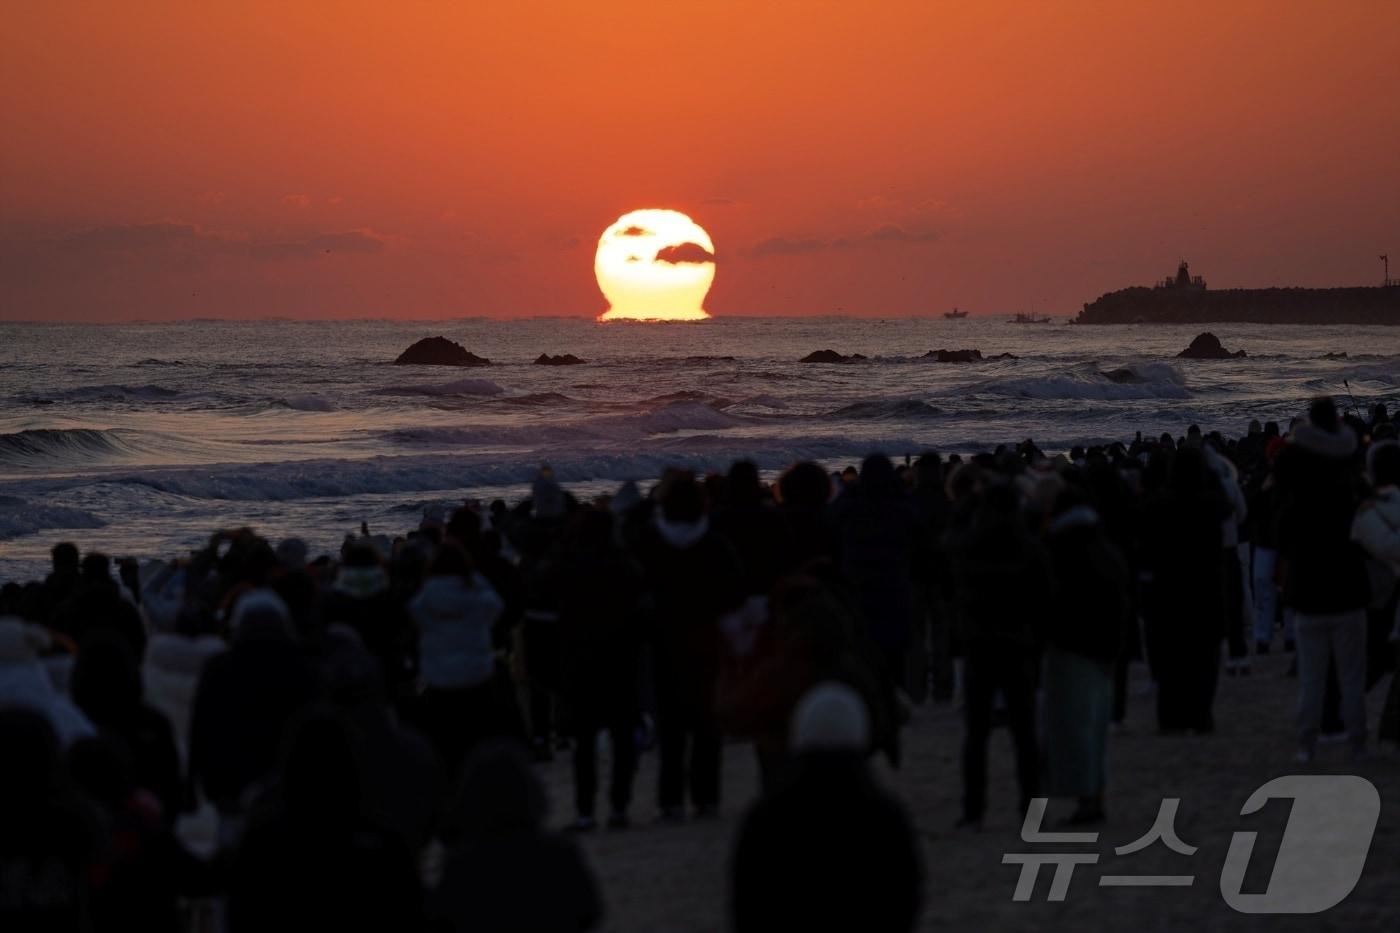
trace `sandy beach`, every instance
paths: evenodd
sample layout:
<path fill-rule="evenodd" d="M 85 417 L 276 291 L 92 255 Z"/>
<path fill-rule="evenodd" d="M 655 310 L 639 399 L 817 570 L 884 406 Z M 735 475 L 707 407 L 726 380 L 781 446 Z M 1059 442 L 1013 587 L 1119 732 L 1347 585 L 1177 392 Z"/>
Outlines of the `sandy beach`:
<path fill-rule="evenodd" d="M 1158 736 L 1145 667 L 1135 666 L 1127 722 L 1110 739 L 1108 817 L 1095 846 L 1028 846 L 1020 842 L 1010 738 L 1004 729 L 995 732 L 991 748 L 989 810 L 981 833 L 953 830 L 960 809 L 962 717 L 953 705 L 917 707 L 905 733 L 906 761 L 898 771 L 878 764 L 883 779 L 910 809 L 922 844 L 927 881 L 920 929 L 992 929 L 1084 930 L 1117 926 L 1109 917 L 1130 917 L 1137 930 L 1219 929 L 1346 930 L 1393 929 L 1400 912 L 1400 759 L 1393 747 L 1378 749 L 1370 760 L 1353 765 L 1345 746 L 1322 746 L 1313 765 L 1296 765 L 1292 723 L 1297 681 L 1285 675 L 1290 655 L 1256 656 L 1250 677 L 1221 679 L 1216 707 L 1217 733 L 1212 736 Z M 656 754 L 643 756 L 633 830 L 582 836 L 582 844 L 603 888 L 607 909 L 604 930 L 709 931 L 727 929 L 727 863 L 743 813 L 757 791 L 757 770 L 749 747 L 732 743 L 725 749 L 723 814 L 719 820 L 675 826 L 653 824 Z M 1232 910 L 1221 897 L 1219 876 L 1233 832 L 1259 832 L 1244 891 L 1264 891 L 1287 816 L 1287 802 L 1272 803 L 1248 818 L 1238 813 L 1254 789 L 1277 776 L 1295 774 L 1360 774 L 1377 787 L 1383 805 L 1364 873 L 1352 894 L 1336 907 L 1314 916 L 1245 915 Z M 1077 867 L 1064 902 L 1046 902 L 1052 868 L 1044 868 L 1031 902 L 1012 902 L 1020 866 L 1001 864 L 1004 852 L 1098 851 L 1099 863 Z M 1180 797 L 1176 829 L 1183 842 L 1200 847 L 1192 857 L 1175 854 L 1158 843 L 1134 855 L 1114 856 L 1113 848 L 1136 840 L 1151 828 L 1163 797 Z M 572 792 L 566 755 L 542 768 L 549 787 L 553 821 L 561 824 L 571 816 Z M 1105 874 L 1194 874 L 1192 886 L 1167 888 L 1102 888 L 1097 882 Z M 1372 730 L 1389 680 L 1368 695 Z M 1069 813 L 1070 803 L 1052 801 L 1046 828 Z"/>

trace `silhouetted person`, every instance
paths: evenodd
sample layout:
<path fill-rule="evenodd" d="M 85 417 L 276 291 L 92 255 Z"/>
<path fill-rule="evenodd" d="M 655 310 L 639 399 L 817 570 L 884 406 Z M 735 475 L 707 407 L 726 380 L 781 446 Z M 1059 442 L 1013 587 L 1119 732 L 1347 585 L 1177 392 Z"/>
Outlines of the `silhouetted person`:
<path fill-rule="evenodd" d="M 893 693 L 877 650 L 868 644 L 858 612 L 829 585 L 812 576 L 794 575 L 779 582 L 772 597 L 771 620 L 759 633 L 752 656 L 723 692 L 721 709 L 728 732 L 753 739 L 763 788 L 768 789 L 782 776 L 791 755 L 791 719 L 800 699 L 819 683 L 832 680 L 848 685 L 860 694 L 872 721 L 872 745 L 889 753 L 892 762 L 897 760 Z"/>
<path fill-rule="evenodd" d="M 756 803 L 743 821 L 731 861 L 730 910 L 736 931 L 817 930 L 906 931 L 912 929 L 921 902 L 922 876 L 913 828 L 906 810 L 871 778 L 865 759 L 870 740 L 869 718 L 859 694 L 847 686 L 828 682 L 815 687 L 798 704 L 791 732 L 795 755 L 789 773 Z"/>
<path fill-rule="evenodd" d="M 53 547 L 51 553 L 52 569 L 43 582 L 41 616 L 35 620 L 52 624 L 59 607 L 76 593 L 81 583 L 80 562 L 80 553 L 76 546 L 68 542 L 61 542 Z"/>
<path fill-rule="evenodd" d="M 920 456 L 914 463 L 912 501 L 920 524 L 919 539 L 921 546 L 915 554 L 914 579 L 915 611 L 912 623 L 906 687 L 912 700 L 923 703 L 930 686 L 935 701 L 946 701 L 952 698 L 954 687 L 952 624 L 948 603 L 950 580 L 948 562 L 941 543 L 950 519 L 951 507 L 946 490 L 943 464 L 938 454 L 930 452 Z"/>
<path fill-rule="evenodd" d="M 425 686 L 412 711 L 412 718 L 434 744 L 449 775 L 455 780 L 464 758 L 473 746 L 487 737 L 501 733 L 502 721 L 493 687 L 495 657 L 492 632 L 504 604 L 489 583 L 472 567 L 470 559 L 459 545 L 446 542 L 433 560 L 428 579 L 409 605 L 409 612 L 420 633 L 422 652 L 421 672 Z"/>
<path fill-rule="evenodd" d="M 191 723 L 190 778 L 222 813 L 233 815 L 243 811 L 244 795 L 253 785 L 273 772 L 287 723 L 317 693 L 313 673 L 300 646 L 293 640 L 288 612 L 280 598 L 265 588 L 244 594 L 233 607 L 230 650 L 207 661 L 197 689 Z"/>
<path fill-rule="evenodd" d="M 430 911 L 439 929 L 454 931 L 498 931 L 502 933 L 561 933 L 593 929 L 604 913 L 599 893 L 583 856 L 568 838 L 543 828 L 548 801 L 523 747 L 511 742 L 493 742 L 479 748 L 467 765 L 442 878 L 430 901 Z"/>
<path fill-rule="evenodd" d="M 419 655 L 418 633 L 402 603 L 396 600 L 390 588 L 390 580 L 379 553 L 370 542 L 362 540 L 347 547 L 331 589 L 323 601 L 322 616 L 325 625 L 346 623 L 357 631 L 366 649 L 380 661 L 389 694 L 398 700 L 406 697 L 418 672 Z"/>
<path fill-rule="evenodd" d="M 1084 823 L 1102 820 L 1106 773 L 1107 737 L 1114 696 L 1114 665 L 1120 654 L 1129 617 L 1127 569 L 1118 551 L 1107 537 L 1099 517 L 1083 495 L 1070 489 L 1057 497 L 1046 540 L 1056 585 L 1046 618 L 1043 673 L 1047 795 L 1077 798 L 1078 807 L 1070 821 Z"/>
<path fill-rule="evenodd" d="M 235 857 L 229 889 L 228 916 L 230 933 L 277 931 L 413 931 L 423 928 L 423 897 L 413 856 L 402 840 L 366 819 L 362 811 L 361 775 L 348 728 L 335 716 L 320 714 L 307 717 L 293 732 L 278 784 L 254 812 Z"/>
<path fill-rule="evenodd" d="M 138 784 L 130 755 L 121 740 L 110 734 L 77 742 L 67 756 L 68 769 L 75 784 L 100 807 L 107 825 L 107 844 L 104 852 L 105 874 L 93 897 L 94 928 L 100 930 L 139 930 L 154 933 L 173 933 L 180 929 L 176 897 L 183 893 L 211 893 L 211 872 L 183 851 L 163 817 L 162 804 Z"/>
<path fill-rule="evenodd" d="M 1143 574 L 1143 614 L 1148 657 L 1157 687 L 1158 722 L 1160 730 L 1210 732 L 1215 728 L 1212 709 L 1220 664 L 1220 648 L 1225 626 L 1225 572 L 1220 557 L 1220 527 L 1231 511 L 1199 448 L 1184 447 L 1172 453 L 1166 487 L 1145 501 L 1140 528 L 1140 567 Z"/>
<path fill-rule="evenodd" d="M 712 815 L 719 808 L 720 734 L 715 711 L 715 690 L 724 658 L 717 618 L 739 602 L 739 569 L 730 545 L 710 528 L 701 487 L 689 473 L 674 472 L 663 481 L 659 506 L 639 552 L 653 604 L 654 620 L 652 630 L 660 749 L 659 800 L 663 815 L 669 819 L 683 818 L 687 787 L 698 815 Z"/>
<path fill-rule="evenodd" d="M 792 565 L 799 568 L 813 560 L 834 559 L 837 549 L 835 528 L 831 521 L 828 505 L 832 495 L 832 479 L 818 464 L 805 461 L 791 466 L 778 480 L 779 513 L 788 527 L 793 552 Z"/>
<path fill-rule="evenodd" d="M 1275 472 L 1280 492 L 1276 525 L 1279 556 L 1285 562 L 1284 603 L 1295 612 L 1299 684 L 1298 725 L 1300 759 L 1312 759 L 1320 726 L 1329 662 L 1334 662 L 1342 699 L 1341 714 L 1354 755 L 1365 750 L 1366 608 L 1369 601 L 1369 585 L 1360 548 L 1351 539 L 1352 522 L 1361 500 L 1362 487 L 1352 460 L 1359 442 L 1352 428 L 1342 423 L 1331 400 L 1323 397 L 1312 403 L 1307 421 L 1292 432 L 1292 441 L 1276 460 Z"/>
<path fill-rule="evenodd" d="M 110 561 L 104 554 L 90 553 L 82 560 L 80 582 L 73 594 L 58 607 L 53 626 L 80 644 L 91 631 L 111 631 L 125 639 L 138 659 L 143 656 L 146 642 L 146 633 L 137 607 L 123 596 L 117 581 L 112 577 Z"/>
<path fill-rule="evenodd" d="M 627 825 L 637 756 L 635 732 L 639 719 L 638 685 L 641 645 L 639 606 L 642 583 L 639 566 L 616 545 L 611 513 L 585 508 L 577 513 L 564 539 L 565 547 L 552 572 L 558 599 L 563 668 L 561 694 L 569 712 L 575 742 L 573 762 L 577 829 L 592 829 L 597 779 L 596 748 L 600 732 L 609 735 L 612 758 L 609 825 L 617 829 Z"/>
<path fill-rule="evenodd" d="M 905 653 L 909 646 L 911 622 L 914 610 L 913 575 L 919 530 L 918 515 L 898 485 L 892 462 L 880 453 L 865 458 L 858 482 L 849 487 L 833 507 L 839 536 L 840 565 L 857 598 L 873 641 L 883 654 L 886 675 L 897 685 L 905 682 Z"/>
<path fill-rule="evenodd" d="M 766 597 L 780 576 L 792 569 L 793 555 L 790 530 L 779 514 L 764 501 L 758 470 L 751 461 L 738 461 L 730 468 L 725 485 L 724 501 L 712 513 L 714 528 L 732 544 L 738 558 L 742 575 L 740 585 L 745 596 Z"/>
<path fill-rule="evenodd" d="M 1368 471 L 1374 490 L 1372 498 L 1359 509 L 1353 523 L 1351 535 L 1365 550 L 1380 572 L 1376 577 L 1388 573 L 1392 584 L 1389 604 L 1381 606 L 1382 624 L 1388 623 L 1387 642 L 1394 661 L 1400 662 L 1400 585 L 1395 582 L 1400 576 L 1400 444 L 1390 441 L 1375 445 L 1368 455 Z M 1384 740 L 1400 743 L 1400 672 L 1392 680 L 1382 712 L 1378 737 Z"/>
<path fill-rule="evenodd" d="M 43 715 L 22 707 L 0 706 L 0 821 L 0 929 L 41 933 L 91 929 L 93 886 L 103 869 L 102 852 L 105 843 L 96 809 L 73 790 L 60 768 L 59 741 Z"/>
<path fill-rule="evenodd" d="M 114 634 L 92 634 L 81 647 L 72 671 L 70 688 L 73 699 L 102 734 L 120 743 L 129 758 L 132 784 L 150 793 L 160 806 L 160 819 L 172 826 L 185 803 L 179 758 L 172 728 L 166 717 L 145 703 L 141 674 L 128 645 Z"/>
<path fill-rule="evenodd" d="M 354 738 L 361 769 L 362 812 L 380 828 L 394 832 L 412 852 L 418 853 L 429 844 L 445 805 L 448 788 L 442 765 L 430 742 L 413 727 L 400 722 L 389 704 L 379 663 L 363 648 L 353 630 L 336 625 L 326 632 L 326 649 L 320 670 L 327 700 L 335 706 Z"/>
<path fill-rule="evenodd" d="M 987 746 L 992 725 L 993 702 L 998 691 L 1005 698 L 1008 722 L 1015 744 L 1021 810 L 1038 791 L 1038 761 L 1034 719 L 1034 701 L 1038 652 L 1036 625 L 1052 593 L 1048 559 L 1042 546 L 1026 531 L 1014 490 L 1004 483 L 987 487 L 968 527 L 950 536 L 949 545 L 953 568 L 955 601 L 965 643 L 965 711 L 966 733 L 963 757 L 964 795 L 962 825 L 979 826 L 985 809 Z"/>

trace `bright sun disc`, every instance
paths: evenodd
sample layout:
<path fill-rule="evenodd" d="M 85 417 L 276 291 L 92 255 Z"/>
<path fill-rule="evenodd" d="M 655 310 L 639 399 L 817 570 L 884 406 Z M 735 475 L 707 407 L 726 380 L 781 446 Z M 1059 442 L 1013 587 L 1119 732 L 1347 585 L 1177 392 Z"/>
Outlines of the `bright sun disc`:
<path fill-rule="evenodd" d="M 598 320 L 700 320 L 710 317 L 702 305 L 715 276 L 714 246 L 708 234 L 687 216 L 674 210 L 644 209 L 624 214 L 601 235 L 595 259 L 595 275 L 610 307 Z"/>

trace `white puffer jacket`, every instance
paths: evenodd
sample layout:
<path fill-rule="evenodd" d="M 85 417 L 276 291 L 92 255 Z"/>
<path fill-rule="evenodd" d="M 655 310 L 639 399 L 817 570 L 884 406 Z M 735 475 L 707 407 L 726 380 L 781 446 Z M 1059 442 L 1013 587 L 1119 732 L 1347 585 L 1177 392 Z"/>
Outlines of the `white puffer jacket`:
<path fill-rule="evenodd" d="M 1395 576 L 1400 577 L 1400 487 L 1386 486 L 1377 490 L 1375 497 L 1359 509 L 1353 521 L 1351 536 L 1354 541 L 1358 542 L 1372 559 L 1385 565 Z M 1400 609 L 1398 607 L 1395 626 L 1391 633 L 1391 640 L 1400 642 Z"/>
<path fill-rule="evenodd" d="M 168 718 L 174 731 L 182 765 L 187 761 L 189 735 L 194 698 L 203 669 L 208 660 L 226 650 L 225 642 L 214 634 L 192 637 L 175 634 L 156 634 L 148 643 L 143 668 L 143 677 L 146 702 Z"/>
<path fill-rule="evenodd" d="M 420 628 L 420 671 L 428 688 L 457 689 L 482 685 L 491 679 L 494 662 L 492 628 L 504 608 L 502 599 L 480 574 L 473 573 L 470 582 L 458 576 L 434 576 L 429 578 L 408 605 L 408 610 Z"/>

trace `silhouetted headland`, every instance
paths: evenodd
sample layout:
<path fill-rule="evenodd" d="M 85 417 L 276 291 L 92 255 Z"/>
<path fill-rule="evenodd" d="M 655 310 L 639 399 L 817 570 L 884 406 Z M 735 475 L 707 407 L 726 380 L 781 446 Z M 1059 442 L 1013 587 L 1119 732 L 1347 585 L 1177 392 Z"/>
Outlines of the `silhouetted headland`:
<path fill-rule="evenodd" d="M 1191 276 L 1186 262 L 1182 261 L 1175 276 L 1151 286 L 1135 286 L 1104 294 L 1091 303 L 1086 303 L 1074 322 L 1081 324 L 1182 323 L 1232 322 L 1274 324 L 1400 324 L 1400 287 L 1392 281 L 1388 285 L 1327 288 L 1283 287 L 1211 290 L 1201 276 Z"/>

